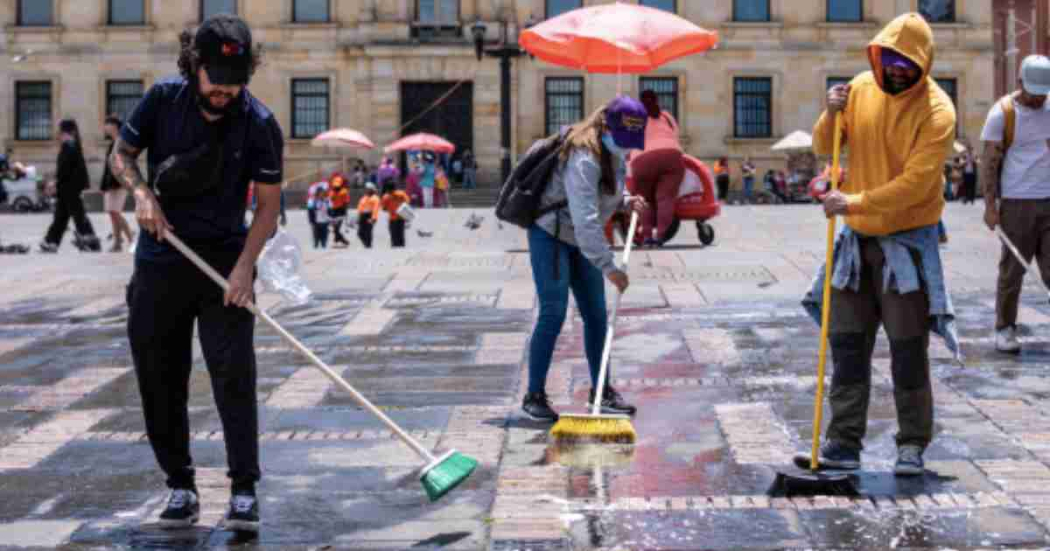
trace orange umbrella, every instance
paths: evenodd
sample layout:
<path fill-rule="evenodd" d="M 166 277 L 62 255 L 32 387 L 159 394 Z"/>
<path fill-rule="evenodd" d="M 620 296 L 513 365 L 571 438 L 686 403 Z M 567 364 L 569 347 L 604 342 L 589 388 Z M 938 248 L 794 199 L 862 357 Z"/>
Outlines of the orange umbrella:
<path fill-rule="evenodd" d="M 342 147 L 372 149 L 376 146 L 365 135 L 358 131 L 347 128 L 331 129 L 317 136 L 311 141 L 311 146 L 322 147 Z"/>
<path fill-rule="evenodd" d="M 398 151 L 431 151 L 439 153 L 453 153 L 456 149 L 454 145 L 446 140 L 433 134 L 425 133 L 418 133 L 403 137 L 387 146 L 384 150 L 387 153 Z"/>
<path fill-rule="evenodd" d="M 708 50 L 716 46 L 718 41 L 718 33 L 704 29 L 687 20 L 666 11 L 634 4 L 617 3 L 592 6 L 567 12 L 523 31 L 519 38 L 520 46 L 541 60 L 560 66 L 581 69 L 591 73 L 646 73 L 675 59 Z"/>

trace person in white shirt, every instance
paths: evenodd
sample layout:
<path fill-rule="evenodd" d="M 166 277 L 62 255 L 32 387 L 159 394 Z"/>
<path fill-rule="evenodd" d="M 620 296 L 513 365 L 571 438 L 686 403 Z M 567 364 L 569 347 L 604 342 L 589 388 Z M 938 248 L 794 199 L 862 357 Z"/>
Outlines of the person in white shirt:
<path fill-rule="evenodd" d="M 985 204 L 984 220 L 990 231 L 999 226 L 1028 263 L 1036 256 L 1043 281 L 1050 286 L 1050 106 L 1046 101 L 1050 88 L 1050 58 L 1040 55 L 1030 55 L 1022 63 L 1019 89 L 996 103 L 989 112 L 981 137 L 984 143 L 982 161 Z M 1018 303 L 1026 270 L 1004 245 L 1001 252 L 997 285 L 995 339 L 996 350 L 1015 354 L 1021 350 L 1016 334 Z"/>

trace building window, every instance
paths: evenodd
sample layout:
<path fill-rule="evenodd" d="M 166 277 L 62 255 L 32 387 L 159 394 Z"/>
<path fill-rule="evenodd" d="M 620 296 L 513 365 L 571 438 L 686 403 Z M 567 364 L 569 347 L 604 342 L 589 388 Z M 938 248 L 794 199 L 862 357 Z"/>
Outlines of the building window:
<path fill-rule="evenodd" d="M 827 0 L 827 22 L 859 22 L 863 21 L 863 0 Z"/>
<path fill-rule="evenodd" d="M 423 23 L 453 25 L 457 24 L 459 20 L 459 0 L 417 0 L 417 17 L 419 22 Z"/>
<path fill-rule="evenodd" d="M 545 93 L 546 135 L 552 135 L 558 133 L 563 126 L 574 124 L 583 119 L 584 100 L 583 89 L 584 82 L 582 77 L 547 77 L 545 81 Z"/>
<path fill-rule="evenodd" d="M 18 0 L 17 7 L 17 24 L 20 26 L 49 26 L 53 25 L 53 0 Z"/>
<path fill-rule="evenodd" d="M 639 0 L 641 5 L 663 10 L 673 13 L 677 13 L 677 0 Z"/>
<path fill-rule="evenodd" d="M 127 119 L 144 95 L 144 83 L 140 80 L 111 80 L 106 82 L 106 115 L 116 115 L 123 119 Z"/>
<path fill-rule="evenodd" d="M 234 15 L 238 14 L 237 5 L 237 0 L 201 0 L 200 9 L 200 19 L 202 21 L 214 15 L 224 13 Z"/>
<path fill-rule="evenodd" d="M 144 0 L 109 0 L 109 25 L 141 25 L 145 24 L 145 9 Z"/>
<path fill-rule="evenodd" d="M 50 140 L 52 128 L 51 83 L 46 81 L 36 82 L 16 82 L 16 135 L 18 140 Z"/>
<path fill-rule="evenodd" d="M 956 21 L 955 4 L 955 0 L 918 0 L 918 11 L 929 23 L 952 23 Z"/>
<path fill-rule="evenodd" d="M 312 138 L 328 129 L 329 123 L 329 79 L 293 79 L 292 84 L 292 138 L 305 139 Z"/>
<path fill-rule="evenodd" d="M 767 77 L 751 78 L 734 78 L 734 135 L 738 138 L 767 138 L 772 136 L 772 79 Z"/>
<path fill-rule="evenodd" d="M 640 91 L 652 90 L 656 95 L 661 110 L 666 111 L 672 115 L 678 121 L 678 79 L 674 77 L 644 77 L 640 79 Z"/>
<path fill-rule="evenodd" d="M 848 85 L 853 79 L 849 77 L 831 76 L 827 77 L 825 90 L 829 90 L 833 87 L 839 85 Z"/>
<path fill-rule="evenodd" d="M 555 17 L 563 13 L 582 7 L 582 0 L 545 0 L 545 18 L 548 19 Z"/>
<path fill-rule="evenodd" d="M 294 4 L 293 9 L 293 22 L 300 23 L 326 23 L 330 21 L 329 4 L 329 0 L 293 0 Z"/>
<path fill-rule="evenodd" d="M 769 0 L 733 0 L 733 20 L 737 22 L 768 22 L 771 20 L 770 13 L 770 4 Z"/>

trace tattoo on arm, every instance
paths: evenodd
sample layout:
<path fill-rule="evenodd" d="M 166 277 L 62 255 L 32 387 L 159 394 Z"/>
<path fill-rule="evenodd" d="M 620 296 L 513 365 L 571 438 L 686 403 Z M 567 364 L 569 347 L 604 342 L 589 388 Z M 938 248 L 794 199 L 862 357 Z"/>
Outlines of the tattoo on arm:
<path fill-rule="evenodd" d="M 996 202 L 1000 176 L 1000 168 L 1003 156 L 1000 143 L 986 142 L 981 158 L 981 178 L 984 188 L 984 197 L 987 206 L 994 206 Z"/>
<path fill-rule="evenodd" d="M 144 185 L 146 182 L 138 166 L 137 160 L 142 151 L 133 147 L 126 143 L 118 137 L 111 156 L 109 160 L 111 172 L 125 187 L 133 189 L 140 185 Z"/>

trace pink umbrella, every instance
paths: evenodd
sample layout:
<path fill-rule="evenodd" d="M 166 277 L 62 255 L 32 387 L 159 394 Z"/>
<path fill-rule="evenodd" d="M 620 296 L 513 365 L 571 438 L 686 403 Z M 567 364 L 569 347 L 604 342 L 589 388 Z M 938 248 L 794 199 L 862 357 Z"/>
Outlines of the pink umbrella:
<path fill-rule="evenodd" d="M 556 65 L 584 70 L 591 73 L 646 73 L 675 59 L 707 50 L 717 46 L 718 36 L 716 32 L 706 30 L 683 18 L 663 10 L 632 4 L 617 3 L 592 6 L 567 12 L 523 31 L 518 39 L 521 47 L 542 60 Z"/>
<path fill-rule="evenodd" d="M 439 153 L 453 153 L 456 148 L 452 143 L 436 135 L 427 133 L 418 133 L 403 137 L 387 146 L 384 150 L 387 153 L 398 151 L 431 151 Z"/>
<path fill-rule="evenodd" d="M 329 130 L 315 137 L 311 142 L 311 146 L 322 147 L 342 147 L 366 149 L 371 149 L 375 148 L 374 143 L 368 139 L 365 135 L 358 131 L 347 128 L 334 129 Z"/>

